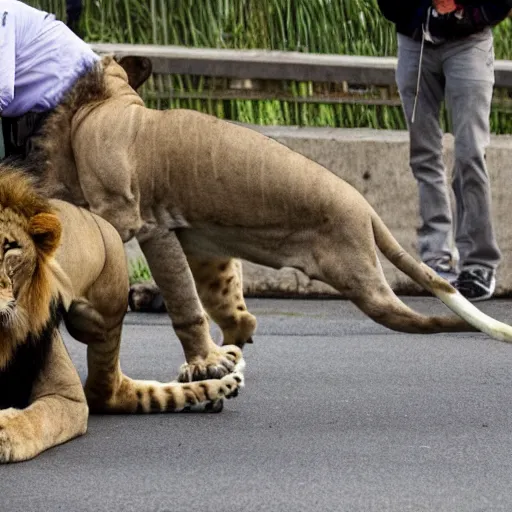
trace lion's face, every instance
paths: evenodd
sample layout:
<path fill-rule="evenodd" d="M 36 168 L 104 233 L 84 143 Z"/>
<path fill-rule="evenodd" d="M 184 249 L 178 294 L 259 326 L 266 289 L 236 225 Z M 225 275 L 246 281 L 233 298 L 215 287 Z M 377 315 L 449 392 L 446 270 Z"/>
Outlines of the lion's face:
<path fill-rule="evenodd" d="M 28 285 L 35 270 L 37 259 L 37 254 L 34 242 L 28 234 L 18 225 L 10 223 L 0 227 L 0 325 L 7 327 L 11 324 L 16 315 L 17 309 L 17 300 L 25 285 Z"/>
<path fill-rule="evenodd" d="M 30 290 L 34 292 L 34 286 L 39 287 L 38 279 L 46 258 L 54 251 L 60 237 L 60 223 L 55 215 L 46 213 L 38 214 L 29 219 L 20 217 L 8 209 L 0 211 L 0 329 L 11 328 L 20 312 L 20 306 L 26 314 L 30 314 L 24 301 Z"/>
<path fill-rule="evenodd" d="M 52 316 L 52 303 L 60 298 L 61 292 L 65 292 L 55 274 L 60 269 L 53 256 L 60 242 L 61 224 L 50 202 L 36 191 L 31 182 L 22 172 L 0 165 L 0 370 L 8 364 L 16 348 L 28 340 L 29 336 L 39 334 Z"/>

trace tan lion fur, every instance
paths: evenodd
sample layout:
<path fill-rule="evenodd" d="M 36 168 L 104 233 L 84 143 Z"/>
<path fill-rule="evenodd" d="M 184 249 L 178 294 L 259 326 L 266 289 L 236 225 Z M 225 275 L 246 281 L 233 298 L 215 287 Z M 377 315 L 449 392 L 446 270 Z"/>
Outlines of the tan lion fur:
<path fill-rule="evenodd" d="M 223 328 L 226 339 L 243 345 L 255 329 L 255 320 L 246 309 L 239 280 L 230 288 L 222 285 L 226 267 L 232 281 L 238 276 L 233 256 L 276 268 L 287 266 L 303 270 L 310 278 L 329 283 L 375 321 L 397 331 L 426 333 L 475 330 L 465 320 L 454 316 L 424 316 L 410 309 L 395 296 L 385 279 L 376 253 L 377 247 L 395 265 L 477 327 L 498 338 L 512 340 L 512 329 L 484 316 L 447 283 L 404 251 L 369 204 L 354 188 L 318 164 L 255 131 L 193 111 L 183 110 L 156 111 L 147 108 L 128 82 L 127 73 L 108 56 L 94 73 L 87 75 L 46 124 L 40 147 L 48 166 L 45 174 L 50 184 L 63 184 L 69 200 L 82 205 L 111 222 L 125 241 L 136 235 L 164 300 L 190 366 L 183 371 L 182 379 L 226 372 L 219 362 L 221 355 L 211 339 L 204 307 Z M 63 132 L 66 150 L 61 149 Z M 222 308 L 216 307 L 223 296 Z"/>
<path fill-rule="evenodd" d="M 110 224 L 87 211 L 62 201 L 45 199 L 22 172 L 0 166 L 0 463 L 30 459 L 46 449 L 85 433 L 89 407 L 92 411 L 111 413 L 173 412 L 189 408 L 221 410 L 223 398 L 235 395 L 242 384 L 242 375 L 237 371 L 222 378 L 187 384 L 133 380 L 122 374 L 119 357 L 122 322 L 127 308 L 128 274 L 123 245 L 119 236 Z M 69 332 L 88 345 L 87 353 L 88 373 L 84 392 L 79 377 L 70 359 L 58 330 L 58 311 L 63 311 Z M 243 363 L 238 347 L 224 347 L 222 364 L 233 370 L 242 369 Z"/>

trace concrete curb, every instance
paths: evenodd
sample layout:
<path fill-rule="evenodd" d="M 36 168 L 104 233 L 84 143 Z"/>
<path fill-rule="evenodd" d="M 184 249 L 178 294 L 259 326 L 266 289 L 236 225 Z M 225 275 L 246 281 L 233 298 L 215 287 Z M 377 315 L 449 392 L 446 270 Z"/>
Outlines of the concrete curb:
<path fill-rule="evenodd" d="M 358 189 L 372 205 L 405 249 L 416 256 L 416 229 L 418 225 L 418 209 L 417 186 L 408 165 L 408 134 L 404 131 L 373 130 L 367 129 L 346 129 L 250 126 L 326 167 Z M 487 152 L 487 159 L 492 188 L 494 221 L 499 244 L 503 254 L 503 261 L 498 271 L 496 296 L 508 295 L 512 290 L 512 219 L 509 210 L 512 193 L 509 189 L 510 169 L 512 158 L 512 136 L 493 136 Z M 276 270 L 243 262 L 244 290 L 247 295 L 291 296 L 298 295 L 332 295 L 336 293 L 332 288 L 322 283 L 314 281 L 295 269 Z M 386 276 L 395 291 L 402 294 L 419 294 L 421 290 L 386 260 L 381 258 Z M 453 138 L 447 134 L 443 139 L 445 163 L 450 177 L 453 164 Z M 129 243 L 127 251 L 130 260 L 142 256 L 135 243 Z"/>

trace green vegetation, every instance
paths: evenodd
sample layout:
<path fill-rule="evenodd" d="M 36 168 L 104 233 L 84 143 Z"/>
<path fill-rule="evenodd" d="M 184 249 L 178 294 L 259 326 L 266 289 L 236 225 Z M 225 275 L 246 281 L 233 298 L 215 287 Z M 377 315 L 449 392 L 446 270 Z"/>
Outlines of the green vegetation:
<path fill-rule="evenodd" d="M 376 0 L 84 0 L 84 14 L 81 21 L 86 39 L 91 42 L 113 42 L 155 44 L 173 44 L 203 47 L 236 48 L 260 48 L 309 52 L 379 56 L 396 55 L 396 40 L 393 28 L 379 13 Z M 213 88 L 211 81 L 184 76 L 162 77 L 145 87 L 143 94 L 149 105 L 156 108 L 181 107 L 192 108 L 212 113 L 220 117 L 249 123 L 322 126 L 393 128 L 404 128 L 404 121 L 400 107 L 338 104 L 311 104 L 292 101 L 262 100 L 224 100 L 180 99 L 173 96 L 173 92 L 186 90 L 199 92 Z M 512 23 L 508 19 L 495 29 L 495 49 L 497 58 L 512 59 Z M 492 115 L 492 130 L 498 133 L 512 133 L 512 118 L 504 107 L 494 107 Z M 65 18 L 65 0 L 27 0 L 30 4 L 55 13 L 61 18 Z M 290 83 L 285 86 L 295 96 L 308 97 L 315 90 L 312 83 Z"/>
<path fill-rule="evenodd" d="M 151 280 L 152 278 L 149 268 L 145 261 L 142 257 L 135 260 L 130 261 L 129 267 L 130 285 Z"/>

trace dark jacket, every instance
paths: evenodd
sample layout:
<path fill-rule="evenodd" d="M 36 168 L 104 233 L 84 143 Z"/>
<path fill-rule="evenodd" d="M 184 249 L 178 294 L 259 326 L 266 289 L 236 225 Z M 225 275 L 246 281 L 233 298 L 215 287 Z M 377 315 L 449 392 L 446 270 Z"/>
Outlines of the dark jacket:
<path fill-rule="evenodd" d="M 456 0 L 457 4 L 463 7 L 463 16 L 452 13 L 430 19 L 429 30 L 435 36 L 446 39 L 465 37 L 480 31 L 489 26 L 494 26 L 507 17 L 508 12 L 512 9 L 512 0 L 492 0 L 488 1 L 468 0 Z M 421 28 L 427 18 L 427 11 L 432 4 L 432 0 L 378 0 L 379 7 L 383 15 L 389 20 L 395 24 L 398 32 L 416 39 L 421 39 L 422 32 Z"/>

